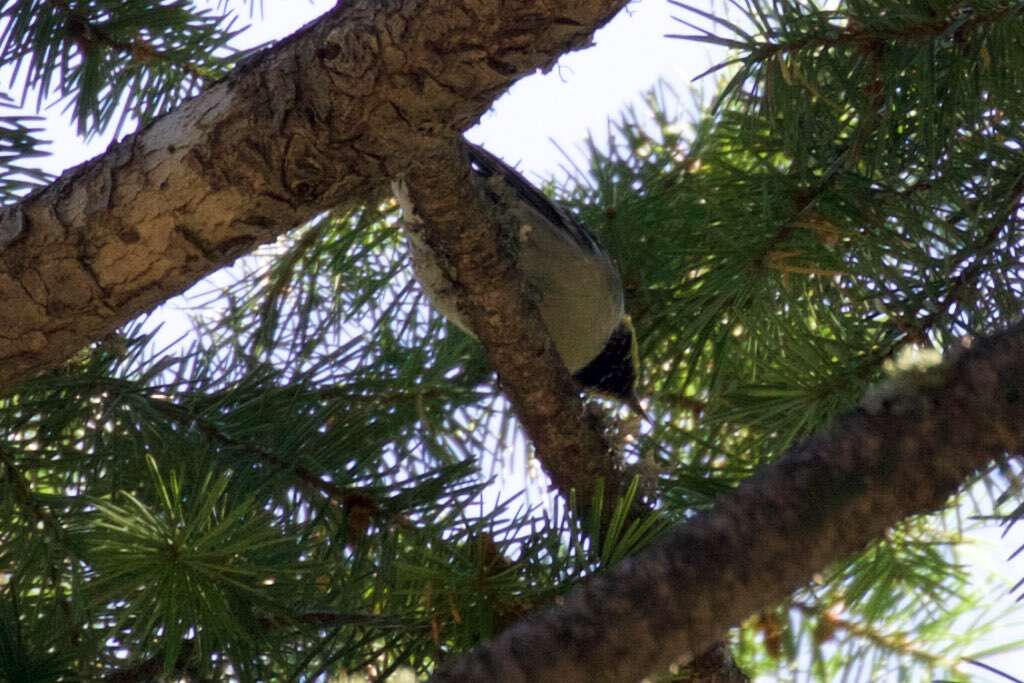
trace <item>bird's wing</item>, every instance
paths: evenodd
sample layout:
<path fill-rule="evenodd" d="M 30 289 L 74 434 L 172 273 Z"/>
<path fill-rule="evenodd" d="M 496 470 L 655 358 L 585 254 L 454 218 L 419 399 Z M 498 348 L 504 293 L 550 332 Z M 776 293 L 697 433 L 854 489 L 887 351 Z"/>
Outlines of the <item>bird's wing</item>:
<path fill-rule="evenodd" d="M 593 234 L 567 211 L 553 201 L 531 183 L 511 166 L 481 147 L 467 142 L 466 145 L 473 170 L 485 179 L 499 177 L 520 199 L 552 224 L 564 231 L 578 244 L 584 247 L 592 253 L 605 253 Z"/>

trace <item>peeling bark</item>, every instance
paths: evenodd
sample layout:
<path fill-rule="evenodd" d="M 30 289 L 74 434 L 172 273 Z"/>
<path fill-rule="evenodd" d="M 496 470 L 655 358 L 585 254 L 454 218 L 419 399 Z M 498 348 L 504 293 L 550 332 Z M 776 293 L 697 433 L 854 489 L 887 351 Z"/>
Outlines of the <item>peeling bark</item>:
<path fill-rule="evenodd" d="M 778 462 L 763 468 L 733 492 L 720 497 L 713 510 L 678 528 L 643 553 L 584 583 L 557 606 L 521 621 L 481 648 L 459 659 L 431 679 L 440 682 L 577 683 L 634 681 L 703 650 L 744 617 L 784 599 L 822 568 L 861 549 L 906 516 L 937 510 L 977 470 L 1005 453 L 1019 454 L 1024 446 L 1024 327 L 1023 323 L 1000 335 L 977 341 L 928 386 L 909 386 L 872 413 L 861 408 L 838 419 L 833 426 L 791 448 Z"/>
<path fill-rule="evenodd" d="M 30 373 L 55 366 L 85 345 L 181 291 L 211 272 L 317 214 L 344 202 L 371 198 L 391 171 L 404 166 L 410 140 L 453 136 L 469 127 L 513 81 L 539 68 L 548 70 L 562 52 L 587 45 L 594 30 L 608 21 L 626 0 L 499 2 L 495 0 L 356 0 L 346 3 L 243 66 L 230 77 L 22 201 L 0 220 L 0 302 L 0 386 L 7 387 Z"/>

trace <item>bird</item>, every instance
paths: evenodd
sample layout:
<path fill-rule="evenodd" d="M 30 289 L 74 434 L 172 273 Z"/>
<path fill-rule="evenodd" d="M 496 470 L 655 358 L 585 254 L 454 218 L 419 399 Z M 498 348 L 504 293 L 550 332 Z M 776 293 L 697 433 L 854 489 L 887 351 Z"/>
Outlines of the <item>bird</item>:
<path fill-rule="evenodd" d="M 564 365 L 582 389 L 624 402 L 643 417 L 644 413 L 637 394 L 639 359 L 635 329 L 625 310 L 621 276 L 612 258 L 594 234 L 570 212 L 547 196 L 513 167 L 480 146 L 463 141 L 474 180 L 487 200 L 506 209 L 519 223 L 518 264 L 529 286 L 538 294 L 538 310 Z M 456 326 L 474 335 L 458 309 L 454 287 L 444 274 L 432 252 L 414 228 L 421 222 L 403 180 L 392 183 L 395 198 L 403 213 L 403 224 L 414 229 L 407 230 L 413 273 L 434 307 Z"/>

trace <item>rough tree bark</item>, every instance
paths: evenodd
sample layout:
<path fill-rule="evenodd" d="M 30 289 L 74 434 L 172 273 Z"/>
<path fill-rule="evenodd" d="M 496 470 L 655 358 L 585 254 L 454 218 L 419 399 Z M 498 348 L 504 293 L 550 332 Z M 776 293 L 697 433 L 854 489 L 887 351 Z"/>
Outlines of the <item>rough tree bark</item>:
<path fill-rule="evenodd" d="M 205 275 L 317 214 L 344 202 L 373 197 L 390 169 L 400 168 L 419 139 L 453 136 L 471 125 L 511 83 L 539 68 L 548 70 L 562 52 L 587 45 L 594 30 L 613 16 L 626 0 L 582 0 L 499 2 L 495 0 L 355 0 L 345 3 L 187 103 L 8 210 L 0 219 L 0 388 L 33 372 L 57 365 L 80 348 L 191 285 Z"/>

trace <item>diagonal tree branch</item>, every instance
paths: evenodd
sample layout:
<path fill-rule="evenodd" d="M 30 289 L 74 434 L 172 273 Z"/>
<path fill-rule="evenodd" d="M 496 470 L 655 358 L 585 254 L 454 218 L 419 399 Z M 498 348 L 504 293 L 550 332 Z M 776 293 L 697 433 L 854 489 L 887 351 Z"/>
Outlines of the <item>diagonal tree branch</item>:
<path fill-rule="evenodd" d="M 372 199 L 383 184 L 387 161 L 405 157 L 409 136 L 451 136 L 469 127 L 513 81 L 540 68 L 549 69 L 561 53 L 587 45 L 594 30 L 609 20 L 626 0 L 566 0 L 502 2 L 495 0 L 355 0 L 345 3 L 247 64 L 228 78 L 29 197 L 0 216 L 0 387 L 8 387 L 27 374 L 56 365 L 86 344 L 186 288 L 210 272 L 311 217 L 342 202 Z"/>
<path fill-rule="evenodd" d="M 440 260 L 460 293 L 460 308 L 486 350 L 501 379 L 503 387 L 554 485 L 566 498 L 575 490 L 580 507 L 586 512 L 601 485 L 609 502 L 625 491 L 626 477 L 596 422 L 597 418 L 587 419 L 576 386 L 558 356 L 508 249 L 506 236 L 516 234 L 517 224 L 500 225 L 508 220 L 483 203 L 471 178 L 469 161 L 458 141 L 422 140 L 422 150 L 410 156 L 408 169 L 399 175 L 406 179 L 418 219 L 423 220 L 422 236 Z"/>
<path fill-rule="evenodd" d="M 1024 450 L 1024 323 L 976 343 L 924 382 L 909 383 L 871 413 L 862 408 L 841 417 L 828 429 L 792 447 L 778 462 L 764 468 L 733 493 L 722 496 L 713 510 L 674 530 L 661 543 L 580 586 L 560 605 L 515 624 L 490 643 L 455 662 L 432 679 L 439 682 L 631 682 L 707 648 L 724 631 L 758 609 L 778 602 L 830 563 L 858 551 L 904 517 L 938 509 L 970 476 L 998 456 Z"/>

